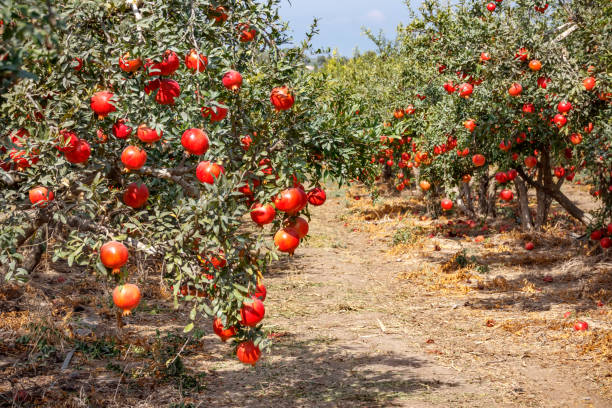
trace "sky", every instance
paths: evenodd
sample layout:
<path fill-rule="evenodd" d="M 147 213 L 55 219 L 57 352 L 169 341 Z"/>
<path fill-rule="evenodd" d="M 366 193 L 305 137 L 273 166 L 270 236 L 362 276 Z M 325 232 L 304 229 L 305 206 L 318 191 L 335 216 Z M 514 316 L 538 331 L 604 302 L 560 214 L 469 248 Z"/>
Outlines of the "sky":
<path fill-rule="evenodd" d="M 280 14 L 283 19 L 289 22 L 294 40 L 298 43 L 304 38 L 304 34 L 310 26 L 314 17 L 320 18 L 319 25 L 320 34 L 313 40 L 314 49 L 326 47 L 337 48 L 339 53 L 344 56 L 352 56 L 354 48 L 358 47 L 360 51 L 372 50 L 376 48 L 370 40 L 362 34 L 362 27 L 370 28 L 376 34 L 382 29 L 387 39 L 394 39 L 396 35 L 396 27 L 401 22 L 406 23 L 409 17 L 408 9 L 403 0 L 282 0 Z M 419 0 L 412 0 L 413 4 L 418 4 Z"/>

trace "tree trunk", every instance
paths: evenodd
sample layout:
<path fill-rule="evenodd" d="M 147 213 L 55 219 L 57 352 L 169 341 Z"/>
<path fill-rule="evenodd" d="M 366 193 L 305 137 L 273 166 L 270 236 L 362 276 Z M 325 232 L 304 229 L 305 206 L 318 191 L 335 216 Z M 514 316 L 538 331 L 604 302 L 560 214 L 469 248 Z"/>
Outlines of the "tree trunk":
<path fill-rule="evenodd" d="M 517 196 L 519 207 L 519 216 L 521 224 L 523 230 L 528 231 L 534 229 L 534 224 L 532 215 L 529 208 L 528 199 L 528 191 L 526 186 L 524 182 L 521 178 L 515 178 L 514 182 L 517 192 Z"/>
<path fill-rule="evenodd" d="M 555 187 L 552 178 L 549 150 L 543 149 L 538 167 L 538 183 L 544 186 L 544 189 L 540 189 L 536 188 L 537 200 L 536 218 L 535 223 L 537 228 L 542 228 L 547 223 L 550 207 L 553 199 L 546 193 L 545 189 L 551 189 Z"/>
<path fill-rule="evenodd" d="M 474 208 L 471 188 L 469 183 L 461 182 L 459 187 L 459 191 L 462 208 L 466 215 L 470 217 L 475 217 L 475 212 Z"/>

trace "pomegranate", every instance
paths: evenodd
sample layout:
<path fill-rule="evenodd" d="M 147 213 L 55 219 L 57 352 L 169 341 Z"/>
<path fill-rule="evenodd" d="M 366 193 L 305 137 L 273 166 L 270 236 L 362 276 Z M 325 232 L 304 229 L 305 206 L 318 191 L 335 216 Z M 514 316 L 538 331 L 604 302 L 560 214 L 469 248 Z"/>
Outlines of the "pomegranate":
<path fill-rule="evenodd" d="M 495 174 L 495 178 L 498 183 L 503 184 L 507 183 L 509 180 L 507 174 L 503 172 L 499 172 Z"/>
<path fill-rule="evenodd" d="M 612 245 L 612 239 L 608 237 L 605 237 L 600 240 L 600 246 L 604 249 L 609 249 Z"/>
<path fill-rule="evenodd" d="M 582 141 L 582 135 L 579 133 L 572 133 L 570 136 L 570 140 L 572 144 L 576 145 L 581 143 Z"/>
<path fill-rule="evenodd" d="M 518 83 L 513 83 L 515 84 L 512 84 L 508 91 L 508 93 L 512 96 L 517 96 L 521 94 L 522 90 L 522 86 Z"/>
<path fill-rule="evenodd" d="M 279 251 L 288 253 L 292 254 L 298 246 L 300 242 L 299 233 L 295 229 L 291 228 L 284 228 L 276 232 L 274 238 L 274 242 Z"/>
<path fill-rule="evenodd" d="M 534 113 L 535 109 L 534 105 L 531 103 L 525 103 L 522 108 L 523 113 Z"/>
<path fill-rule="evenodd" d="M 228 113 L 228 109 L 218 106 L 212 107 L 201 107 L 201 114 L 204 118 L 208 118 L 212 123 L 221 121 L 226 118 Z M 224 104 L 224 102 L 220 102 L 220 104 Z"/>
<path fill-rule="evenodd" d="M 217 317 L 213 322 L 213 329 L 214 333 L 220 337 L 223 342 L 227 341 L 230 338 L 236 335 L 237 331 L 235 326 L 231 326 L 225 330 L 221 319 Z"/>
<path fill-rule="evenodd" d="M 149 128 L 146 124 L 141 124 L 137 129 L 137 136 L 139 140 L 145 143 L 151 144 L 160 140 L 164 132 L 160 130 L 159 135 L 157 130 Z"/>
<path fill-rule="evenodd" d="M 252 27 L 247 23 L 242 23 L 238 24 L 237 29 L 238 30 L 240 34 L 239 39 L 241 42 L 250 42 L 254 40 L 256 36 L 257 32 L 254 28 L 250 28 Z"/>
<path fill-rule="evenodd" d="M 204 72 L 208 64 L 208 58 L 202 54 L 198 54 L 196 50 L 191 49 L 189 53 L 185 56 L 185 63 L 186 67 L 194 72 Z"/>
<path fill-rule="evenodd" d="M 529 68 L 534 71 L 538 71 L 541 70 L 542 66 L 541 62 L 539 60 L 535 59 L 529 62 Z"/>
<path fill-rule="evenodd" d="M 291 217 L 286 221 L 285 226 L 287 228 L 291 228 L 297 230 L 299 239 L 303 238 L 308 234 L 309 228 L 308 222 L 304 218 L 300 217 Z"/>
<path fill-rule="evenodd" d="M 505 189 L 500 192 L 500 198 L 505 201 L 508 202 L 512 200 L 513 198 L 513 192 Z"/>
<path fill-rule="evenodd" d="M 105 91 L 101 91 L 96 93 L 91 97 L 90 104 L 91 109 L 97 114 L 99 119 L 103 119 L 105 117 L 110 113 L 116 111 L 115 106 L 110 102 L 114 102 L 113 98 L 114 94 L 111 92 Z"/>
<path fill-rule="evenodd" d="M 76 144 L 74 149 L 65 153 L 66 160 L 74 164 L 79 164 L 87 162 L 89 158 L 91 153 L 91 149 L 89 144 L 85 140 L 79 139 Z"/>
<path fill-rule="evenodd" d="M 274 203 L 277 209 L 284 212 L 290 213 L 294 213 L 299 211 L 300 207 L 303 207 L 304 201 L 307 201 L 307 198 L 303 190 L 295 187 L 284 190 L 274 199 Z"/>
<path fill-rule="evenodd" d="M 216 24 L 223 24 L 228 18 L 228 14 L 226 13 L 226 9 L 222 6 L 216 6 L 218 7 L 214 8 L 213 9 L 211 5 L 211 17 L 214 18 Z"/>
<path fill-rule="evenodd" d="M 250 216 L 255 223 L 262 226 L 270 223 L 275 219 L 276 212 L 272 204 L 267 204 L 263 205 L 259 203 L 255 203 L 251 208 Z"/>
<path fill-rule="evenodd" d="M 123 311 L 123 316 L 129 315 L 133 309 L 137 307 L 141 299 L 141 294 L 139 288 L 133 284 L 128 283 L 123 285 L 117 286 L 113 291 L 113 301 L 116 306 Z"/>
<path fill-rule="evenodd" d="M 130 55 L 131 54 L 127 53 L 125 54 L 119 58 L 119 66 L 122 71 L 130 73 L 137 71 L 142 65 L 142 60 L 139 58 L 133 59 L 129 59 Z"/>
<path fill-rule="evenodd" d="M 574 325 L 574 330 L 577 331 L 586 331 L 588 328 L 588 323 L 584 321 L 577 321 Z"/>
<path fill-rule="evenodd" d="M 585 89 L 585 90 L 590 91 L 594 89 L 596 85 L 596 79 L 593 77 L 588 77 L 583 80 L 583 85 Z"/>
<path fill-rule="evenodd" d="M 259 283 L 256 286 L 256 292 L 252 296 L 262 301 L 264 301 L 267 295 L 267 290 L 265 286 L 263 284 Z"/>
<path fill-rule="evenodd" d="M 196 155 L 203 155 L 209 148 L 209 140 L 207 134 L 202 130 L 197 128 L 193 128 L 185 131 L 182 136 L 181 143 L 187 152 Z"/>
<path fill-rule="evenodd" d="M 410 115 L 411 115 L 415 113 L 415 109 L 413 105 L 411 104 L 409 104 L 405 109 L 405 114 Z"/>
<path fill-rule="evenodd" d="M 208 161 L 203 161 L 198 164 L 196 171 L 196 176 L 200 182 L 209 184 L 213 184 L 216 179 L 220 178 L 220 175 L 225 173 L 224 168 L 219 164 Z"/>
<path fill-rule="evenodd" d="M 106 268 L 112 269 L 112 274 L 118 273 L 121 267 L 124 266 L 128 259 L 128 251 L 126 247 L 121 243 L 116 241 L 109 241 L 103 245 L 100 249 L 100 257 L 101 261 Z"/>
<path fill-rule="evenodd" d="M 420 188 L 424 191 L 428 191 L 431 187 L 431 184 L 427 181 L 425 180 L 421 180 L 419 183 Z"/>
<path fill-rule="evenodd" d="M 496 4 L 492 2 L 491 2 L 487 4 L 486 7 L 488 11 L 493 12 L 496 8 Z"/>
<path fill-rule="evenodd" d="M 147 154 L 145 150 L 140 148 L 136 146 L 127 146 L 123 151 L 121 156 L 121 160 L 124 165 L 127 169 L 133 170 L 137 170 L 143 167 L 146 162 L 147 158 Z"/>
<path fill-rule="evenodd" d="M 157 75 L 167 76 L 171 75 L 178 69 L 180 65 L 180 61 L 176 53 L 170 50 L 166 50 L 163 56 L 162 61 L 151 66 L 149 70 L 149 76 L 159 76 Z"/>
<path fill-rule="evenodd" d="M 559 128 L 562 128 L 567 122 L 567 117 L 561 114 L 556 114 L 553 119 L 554 124 Z"/>
<path fill-rule="evenodd" d="M 175 99 L 180 96 L 180 88 L 179 83 L 171 79 L 159 79 L 159 78 L 149 82 L 145 87 L 144 91 L 148 96 L 152 91 L 157 91 L 155 94 L 155 100 L 158 104 L 163 105 L 174 105 Z"/>
<path fill-rule="evenodd" d="M 79 139 L 75 132 L 66 130 L 60 130 L 59 144 L 56 147 L 59 151 L 64 153 L 72 151 L 75 149 L 78 143 Z"/>
<path fill-rule="evenodd" d="M 324 204 L 326 200 L 326 194 L 324 190 L 318 187 L 314 188 L 308 192 L 307 197 L 309 203 L 314 206 L 320 206 Z"/>
<path fill-rule="evenodd" d="M 526 48 L 523 47 L 519 49 L 515 55 L 515 59 L 519 59 L 521 61 L 525 61 L 528 57 L 528 52 Z"/>
<path fill-rule="evenodd" d="M 513 169 L 512 169 L 507 172 L 507 176 L 509 181 L 513 181 L 518 175 L 518 174 L 517 170 Z"/>
<path fill-rule="evenodd" d="M 253 141 L 251 137 L 252 136 L 246 135 L 241 138 L 241 143 L 243 150 L 248 151 Z"/>
<path fill-rule="evenodd" d="M 449 81 L 443 85 L 444 89 L 446 90 L 448 94 L 450 94 L 454 93 L 456 89 L 452 81 Z"/>
<path fill-rule="evenodd" d="M 489 54 L 490 53 L 485 52 L 481 52 L 480 57 L 480 61 L 483 62 L 489 61 L 491 58 Z"/>
<path fill-rule="evenodd" d="M 272 90 L 270 96 L 270 100 L 276 111 L 289 110 L 294 104 L 294 97 L 292 93 L 286 85 L 281 87 L 277 87 Z"/>
<path fill-rule="evenodd" d="M 128 120 L 124 119 L 118 119 L 112 128 L 112 132 L 115 137 L 119 139 L 124 139 L 128 138 L 131 134 L 133 129 L 124 123 Z"/>
<path fill-rule="evenodd" d="M 564 168 L 559 166 L 554 169 L 554 174 L 556 178 L 560 179 L 564 177 L 565 175 L 565 170 Z"/>
<path fill-rule="evenodd" d="M 530 168 L 534 168 L 537 164 L 537 158 L 534 156 L 529 156 L 525 158 L 524 162 L 526 167 Z"/>
<path fill-rule="evenodd" d="M 242 307 L 240 311 L 241 319 L 240 324 L 244 325 L 242 326 L 255 327 L 264 318 L 265 314 L 265 308 L 263 302 L 257 298 L 252 298 L 252 299 L 244 301 Z"/>
<path fill-rule="evenodd" d="M 83 66 L 83 60 L 80 58 L 77 57 L 73 59 L 73 63 L 76 62 L 76 65 L 72 67 L 74 71 L 75 70 L 77 72 L 81 71 L 81 70 Z"/>
<path fill-rule="evenodd" d="M 565 113 L 569 112 L 572 108 L 573 107 L 571 103 L 567 101 L 560 101 L 557 107 L 558 112 L 561 113 Z"/>
<path fill-rule="evenodd" d="M 464 127 L 469 131 L 472 132 L 474 131 L 476 127 L 476 123 L 474 120 L 470 119 L 469 119 L 463 122 Z"/>
<path fill-rule="evenodd" d="M 545 77 L 539 77 L 537 80 L 537 85 L 543 89 L 546 89 L 549 82 L 550 84 L 551 80 L 552 79 Z"/>
<path fill-rule="evenodd" d="M 480 167 L 484 165 L 486 161 L 485 157 L 481 154 L 476 154 L 472 157 L 472 161 L 473 163 L 476 167 Z"/>
<path fill-rule="evenodd" d="M 29 190 L 29 199 L 32 204 L 37 206 L 42 207 L 46 206 L 48 201 L 52 201 L 54 199 L 54 195 L 53 191 L 48 191 L 47 187 L 39 186 Z"/>
<path fill-rule="evenodd" d="M 237 357 L 241 362 L 245 364 L 249 364 L 255 366 L 261 355 L 261 351 L 259 347 L 254 345 L 253 341 L 244 341 L 237 346 L 236 353 Z"/>
<path fill-rule="evenodd" d="M 460 85 L 458 89 L 460 97 L 467 98 L 473 93 L 473 87 L 471 84 L 467 83 L 462 83 L 464 84 Z"/>
<path fill-rule="evenodd" d="M 228 89 L 232 91 L 237 91 L 242 85 L 243 79 L 240 73 L 234 70 L 230 70 L 223 75 L 222 81 L 223 85 Z"/>
<path fill-rule="evenodd" d="M 453 206 L 453 202 L 449 199 L 447 198 L 445 198 L 441 200 L 441 207 L 446 211 L 451 210 Z"/>
<path fill-rule="evenodd" d="M 532 242 L 527 242 L 524 247 L 526 250 L 530 251 L 534 249 L 535 247 L 534 243 Z"/>
<path fill-rule="evenodd" d="M 123 200 L 125 204 L 133 208 L 139 208 L 145 205 L 148 199 L 149 195 L 149 190 L 145 184 L 138 184 L 134 182 L 128 185 L 123 195 Z"/>

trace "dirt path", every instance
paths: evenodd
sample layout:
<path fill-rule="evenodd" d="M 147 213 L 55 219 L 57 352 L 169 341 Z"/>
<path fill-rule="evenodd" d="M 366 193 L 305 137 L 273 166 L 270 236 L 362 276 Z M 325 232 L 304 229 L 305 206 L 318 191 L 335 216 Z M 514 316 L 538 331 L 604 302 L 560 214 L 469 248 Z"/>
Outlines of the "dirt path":
<path fill-rule="evenodd" d="M 547 353 L 545 333 L 539 345 L 522 344 L 505 333 L 494 331 L 475 318 L 466 296 L 444 296 L 424 292 L 421 287 L 399 280 L 398 276 L 420 265 L 388 254 L 389 242 L 342 220 L 347 211 L 345 198 L 336 193 L 336 197 L 314 211 L 310 229 L 312 237 L 290 262 L 281 262 L 266 280 L 268 291 L 266 325 L 278 334 L 273 351 L 252 372 L 231 361 L 221 360 L 208 380 L 208 390 L 216 390 L 209 402 L 219 406 L 304 407 L 489 407 L 493 406 L 576 407 L 581 406 L 610 407 L 612 402 L 600 393 L 596 378 L 581 378 L 580 359 L 572 355 L 572 361 L 560 362 Z M 500 319 L 499 313 L 489 313 L 492 319 Z"/>

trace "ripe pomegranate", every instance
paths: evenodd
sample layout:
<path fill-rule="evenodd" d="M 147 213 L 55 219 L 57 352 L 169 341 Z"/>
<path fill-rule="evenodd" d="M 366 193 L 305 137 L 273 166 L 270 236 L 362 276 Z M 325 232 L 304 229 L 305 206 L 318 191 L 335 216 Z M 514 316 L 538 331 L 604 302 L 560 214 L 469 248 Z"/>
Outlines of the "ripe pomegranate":
<path fill-rule="evenodd" d="M 54 199 L 54 195 L 53 191 L 48 191 L 47 187 L 39 186 L 29 190 L 29 199 L 32 204 L 37 206 L 42 207 L 46 206 L 48 201 L 52 201 Z"/>
<path fill-rule="evenodd" d="M 606 230 L 607 228 L 607 231 L 608 235 L 612 235 L 612 223 L 609 223 L 607 226 Z"/>
<path fill-rule="evenodd" d="M 309 224 L 304 218 L 300 217 L 290 217 L 285 223 L 285 227 L 295 229 L 298 233 L 299 240 L 303 238 L 308 234 L 309 228 Z"/>
<path fill-rule="evenodd" d="M 123 202 L 127 205 L 133 208 L 139 208 L 145 205 L 148 199 L 149 195 L 149 190 L 145 184 L 138 184 L 134 182 L 128 185 L 123 195 Z"/>
<path fill-rule="evenodd" d="M 221 319 L 217 317 L 213 322 L 213 329 L 214 333 L 220 337 L 223 342 L 227 341 L 230 338 L 236 335 L 237 331 L 235 326 L 231 326 L 225 330 Z"/>
<path fill-rule="evenodd" d="M 509 181 L 512 181 L 518 176 L 518 172 L 514 169 L 512 169 L 507 172 L 507 176 Z"/>
<path fill-rule="evenodd" d="M 305 193 L 302 189 L 293 187 L 283 190 L 274 200 L 274 204 L 278 210 L 289 213 L 293 213 L 297 212 L 307 199 Z"/>
<path fill-rule="evenodd" d="M 164 54 L 161 62 L 152 65 L 149 70 L 149 76 L 156 76 L 160 75 L 163 76 L 167 76 L 171 75 L 178 69 L 180 65 L 180 61 L 176 53 L 170 50 L 166 50 Z"/>
<path fill-rule="evenodd" d="M 529 251 L 533 250 L 535 247 L 534 243 L 532 242 L 527 242 L 525 245 L 525 249 Z"/>
<path fill-rule="evenodd" d="M 476 123 L 474 120 L 470 119 L 469 119 L 463 122 L 464 127 L 469 131 L 472 132 L 474 131 L 476 127 Z"/>
<path fill-rule="evenodd" d="M 141 294 L 139 288 L 133 284 L 128 283 L 123 285 L 117 286 L 113 291 L 113 301 L 116 306 L 123 311 L 123 316 L 129 315 L 133 309 L 137 307 L 141 299 Z"/>
<path fill-rule="evenodd" d="M 574 326 L 574 330 L 577 331 L 586 331 L 588 328 L 588 323 L 583 321 L 577 321 Z"/>
<path fill-rule="evenodd" d="M 60 134 L 59 141 L 58 145 L 56 147 L 59 151 L 65 153 L 71 151 L 75 149 L 78 143 L 79 139 L 75 132 L 62 129 L 64 130 L 60 130 Z"/>
<path fill-rule="evenodd" d="M 583 85 L 585 89 L 585 90 L 590 91 L 594 89 L 596 85 L 596 79 L 593 77 L 588 77 L 583 80 Z"/>
<path fill-rule="evenodd" d="M 133 170 L 137 170 L 143 167 L 146 162 L 147 158 L 147 154 L 145 150 L 140 148 L 136 146 L 127 146 L 123 151 L 121 156 L 121 160 L 124 165 L 127 169 Z"/>
<path fill-rule="evenodd" d="M 146 124 L 141 124 L 137 129 L 137 138 L 141 141 L 145 143 L 151 144 L 160 140 L 163 135 L 163 131 L 160 130 L 159 135 L 157 130 L 149 128 Z"/>
<path fill-rule="evenodd" d="M 420 188 L 424 191 L 428 191 L 431 187 L 431 184 L 427 181 L 425 180 L 421 180 L 419 183 Z"/>
<path fill-rule="evenodd" d="M 467 83 L 462 83 L 464 84 L 460 85 L 458 89 L 460 97 L 467 98 L 473 93 L 473 87 L 471 84 Z"/>
<path fill-rule="evenodd" d="M 445 198 L 441 200 L 441 207 L 446 211 L 451 210 L 453 206 L 453 202 L 449 199 L 447 198 Z"/>
<path fill-rule="evenodd" d="M 272 89 L 270 96 L 270 100 L 276 111 L 288 110 L 293 106 L 294 102 L 294 97 L 292 93 L 286 85 L 281 87 L 277 87 Z"/>
<path fill-rule="evenodd" d="M 486 7 L 488 11 L 493 12 L 496 8 L 496 4 L 492 2 L 491 2 L 487 4 Z"/>
<path fill-rule="evenodd" d="M 155 100 L 158 104 L 163 105 L 174 105 L 176 98 L 180 96 L 180 85 L 175 81 L 171 79 L 159 79 L 159 78 L 149 82 L 145 87 L 144 90 L 147 95 L 154 91 L 158 91 L 155 94 Z"/>
<path fill-rule="evenodd" d="M 77 72 L 81 71 L 81 70 L 83 66 L 83 60 L 80 58 L 77 57 L 73 59 L 73 63 L 76 62 L 76 65 L 72 67 L 74 71 L 75 70 Z"/>
<path fill-rule="evenodd" d="M 462 181 L 465 183 L 469 183 L 471 180 L 471 176 L 472 175 L 466 174 L 462 176 Z"/>
<path fill-rule="evenodd" d="M 451 94 L 455 92 L 457 90 L 451 80 L 443 85 L 444 89 L 446 90 L 448 94 Z"/>
<path fill-rule="evenodd" d="M 509 141 L 502 140 L 499 145 L 499 147 L 502 151 L 509 152 L 512 146 L 512 142 L 510 141 Z"/>
<path fill-rule="evenodd" d="M 509 89 L 508 92 L 511 96 L 517 96 L 521 94 L 522 90 L 522 86 L 518 83 L 513 83 Z"/>
<path fill-rule="evenodd" d="M 560 101 L 557 107 L 559 113 L 565 113 L 569 112 L 572 108 L 572 104 L 570 102 L 566 101 Z"/>
<path fill-rule="evenodd" d="M 600 246 L 604 249 L 609 249 L 612 245 L 612 239 L 608 237 L 605 237 L 600 240 Z"/>
<path fill-rule="evenodd" d="M 201 107 L 201 114 L 204 118 L 208 118 L 212 123 L 221 121 L 227 117 L 228 112 L 228 108 L 224 108 L 219 106 L 212 107 Z M 220 104 L 224 104 L 224 102 L 219 102 Z"/>
<path fill-rule="evenodd" d="M 512 200 L 513 198 L 513 192 L 505 189 L 500 192 L 500 198 L 505 201 L 508 202 Z"/>
<path fill-rule="evenodd" d="M 554 124 L 559 128 L 564 127 L 567 122 L 567 117 L 561 114 L 556 114 L 553 119 Z"/>
<path fill-rule="evenodd" d="M 581 143 L 582 141 L 582 135 L 579 133 L 572 133 L 570 136 L 570 140 L 572 144 L 576 145 Z"/>
<path fill-rule="evenodd" d="M 537 158 L 533 156 L 529 156 L 525 158 L 524 162 L 526 166 L 526 167 L 531 168 L 535 168 L 533 167 L 537 166 Z"/>
<path fill-rule="evenodd" d="M 473 164 L 477 167 L 480 167 L 484 165 L 486 161 L 485 157 L 481 154 L 475 154 L 474 156 L 473 154 L 472 160 Z"/>
<path fill-rule="evenodd" d="M 308 202 L 314 206 L 320 206 L 324 204 L 326 200 L 326 194 L 324 190 L 318 187 L 314 188 L 308 192 L 307 196 Z"/>
<path fill-rule="evenodd" d="M 76 144 L 74 149 L 65 153 L 66 160 L 74 164 L 79 164 L 87 162 L 89 158 L 91 153 L 91 149 L 89 144 L 85 140 L 79 139 Z"/>
<path fill-rule="evenodd" d="M 196 171 L 196 176 L 200 182 L 209 184 L 213 184 L 216 179 L 220 178 L 220 175 L 225 173 L 224 168 L 219 164 L 208 161 L 203 161 L 198 164 Z"/>
<path fill-rule="evenodd" d="M 204 72 L 208 64 L 208 58 L 202 54 L 198 54 L 196 50 L 191 49 L 189 53 L 185 56 L 185 63 L 186 67 L 194 72 Z"/>
<path fill-rule="evenodd" d="M 124 123 L 128 120 L 124 119 L 118 119 L 112 128 L 112 132 L 115 137 L 119 139 L 124 139 L 128 138 L 131 134 L 133 129 Z"/>
<path fill-rule="evenodd" d="M 236 350 L 237 357 L 241 362 L 245 364 L 249 364 L 254 366 L 259 359 L 261 355 L 261 351 L 258 346 L 254 345 L 253 341 L 246 341 L 239 344 Z"/>
<path fill-rule="evenodd" d="M 263 284 L 259 283 L 256 286 L 256 291 L 253 295 L 253 297 L 258 299 L 262 301 L 263 302 L 267 296 L 267 290 L 265 286 Z"/>
<path fill-rule="evenodd" d="M 121 243 L 116 241 L 109 241 L 103 245 L 100 249 L 100 257 L 101 261 L 106 268 L 112 269 L 112 274 L 118 273 L 121 267 L 127 262 L 128 258 L 128 251 L 126 247 Z"/>
<path fill-rule="evenodd" d="M 489 61 L 491 58 L 489 54 L 490 53 L 485 52 L 481 52 L 480 57 L 480 61 L 483 62 Z"/>
<path fill-rule="evenodd" d="M 549 82 L 550 84 L 551 80 L 550 78 L 543 77 L 539 77 L 537 80 L 537 85 L 543 89 L 546 89 Z"/>
<path fill-rule="evenodd" d="M 242 85 L 243 79 L 240 73 L 234 70 L 230 70 L 223 75 L 222 81 L 223 85 L 228 89 L 232 91 L 237 91 Z"/>
<path fill-rule="evenodd" d="M 404 109 L 405 114 L 410 115 L 414 114 L 415 113 L 415 109 L 413 105 L 411 104 L 410 104 Z"/>
<path fill-rule="evenodd" d="M 215 19 L 215 23 L 220 25 L 224 23 L 228 18 L 225 7 L 221 6 L 216 6 L 218 7 L 214 8 L 213 9 L 211 5 L 211 11 L 210 16 Z"/>
<path fill-rule="evenodd" d="M 257 298 L 252 298 L 252 299 L 244 301 L 240 311 L 241 319 L 240 323 L 244 326 L 253 327 L 257 325 L 264 318 L 265 314 L 265 308 L 263 302 Z"/>
<path fill-rule="evenodd" d="M 529 68 L 534 71 L 539 71 L 542 67 L 542 65 L 540 61 L 536 59 L 529 61 Z"/>
<path fill-rule="evenodd" d="M 196 155 L 203 155 L 209 148 L 209 140 L 207 134 L 203 130 L 196 128 L 192 128 L 185 131 L 182 136 L 181 143 L 187 152 Z"/>
<path fill-rule="evenodd" d="M 525 61 L 528 57 L 528 52 L 526 48 L 523 47 L 519 49 L 515 55 L 515 59 L 519 59 L 521 61 Z"/>
<path fill-rule="evenodd" d="M 274 237 L 274 242 L 279 251 L 288 253 L 292 254 L 298 246 L 300 242 L 299 233 L 295 229 L 291 228 L 285 228 L 278 230 Z"/>
<path fill-rule="evenodd" d="M 274 220 L 276 213 L 275 209 L 273 205 L 268 203 L 268 204 L 263 205 L 259 203 L 255 203 L 251 208 L 250 214 L 253 221 L 259 225 L 263 226 L 270 223 Z"/>
<path fill-rule="evenodd" d="M 565 170 L 564 168 L 559 166 L 554 169 L 554 175 L 559 179 L 563 178 L 565 175 Z"/>
<path fill-rule="evenodd" d="M 404 116 L 404 111 L 401 109 L 395 109 L 394 113 L 394 117 L 397 119 L 402 119 Z"/>
<path fill-rule="evenodd" d="M 239 38 L 240 42 L 244 42 L 244 43 L 253 41 L 256 37 L 257 31 L 253 28 L 247 23 L 242 23 L 238 24 L 237 29 L 240 33 Z"/>
<path fill-rule="evenodd" d="M 503 184 L 507 183 L 509 180 L 507 174 L 503 172 L 499 172 L 495 174 L 495 178 L 498 183 Z"/>
<path fill-rule="evenodd" d="M 142 60 L 139 58 L 133 59 L 129 59 L 130 55 L 128 52 L 121 57 L 119 59 L 119 66 L 121 70 L 125 72 L 132 73 L 138 70 L 142 65 Z"/>
<path fill-rule="evenodd" d="M 531 103 L 527 103 L 523 105 L 522 110 L 525 113 L 534 113 L 535 108 L 533 104 Z"/>
<path fill-rule="evenodd" d="M 114 102 L 113 98 L 114 94 L 111 92 L 105 91 L 101 91 L 96 93 L 91 97 L 90 104 L 91 109 L 97 114 L 99 119 L 103 119 L 105 117 L 110 113 L 116 111 L 115 106 L 110 102 Z"/>

